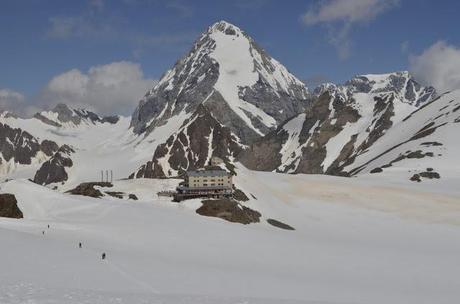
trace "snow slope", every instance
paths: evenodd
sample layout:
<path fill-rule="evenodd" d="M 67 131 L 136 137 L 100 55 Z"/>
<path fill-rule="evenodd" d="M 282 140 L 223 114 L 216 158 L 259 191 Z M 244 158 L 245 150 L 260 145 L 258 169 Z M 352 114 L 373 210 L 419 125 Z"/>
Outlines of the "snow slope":
<path fill-rule="evenodd" d="M 215 50 L 211 53 L 211 57 L 219 63 L 219 77 L 215 85 L 216 90 L 218 90 L 234 112 L 239 116 L 242 117 L 244 122 L 251 128 L 262 136 L 265 135 L 255 127 L 246 113 L 259 117 L 264 125 L 270 128 L 276 126 L 276 120 L 254 105 L 243 100 L 239 96 L 239 87 L 250 86 L 255 85 L 259 78 L 259 74 L 255 71 L 254 62 L 251 52 L 251 47 L 250 42 L 239 30 L 239 35 L 226 35 L 225 29 L 221 30 L 214 29 L 210 36 L 216 43 Z M 225 25 L 225 26 L 233 29 L 232 25 Z"/>
<path fill-rule="evenodd" d="M 176 130 L 180 127 L 180 120 L 184 120 L 189 116 L 187 114 L 179 115 L 179 120 L 171 120 L 166 124 L 160 126 L 147 136 L 137 136 L 129 128 L 129 117 L 120 117 L 116 123 L 101 122 L 73 124 L 62 124 L 62 126 L 54 126 L 46 123 L 36 118 L 27 119 L 1 116 L 0 122 L 14 128 L 19 128 L 26 131 L 39 140 L 47 139 L 56 142 L 59 146 L 66 144 L 72 147 L 75 151 L 71 156 L 74 165 L 69 169 L 65 168 L 70 177 L 64 186 L 58 184 L 63 190 L 71 188 L 84 181 L 100 181 L 101 170 L 113 170 L 114 179 L 126 178 L 143 163 L 150 159 L 157 145 L 163 142 Z M 4 172 L 3 178 L 32 178 L 46 157 L 42 157 L 30 165 L 15 166 Z"/>
<path fill-rule="evenodd" d="M 246 205 L 261 212 L 264 220 L 271 217 L 295 226 L 295 231 L 280 230 L 264 222 L 250 225 L 230 224 L 219 219 L 198 216 L 194 212 L 198 204 L 195 200 L 178 205 L 155 197 L 155 191 L 172 188 L 177 181 L 139 179 L 116 182 L 114 188 L 138 194 L 140 201 L 134 202 L 111 198 L 95 199 L 59 193 L 23 180 L 15 180 L 0 185 L 1 191 L 15 194 L 25 215 L 25 220 L 0 219 L 0 303 L 16 303 L 454 303 L 460 296 L 459 266 L 457 262 L 460 251 L 459 193 L 436 194 L 427 189 L 422 193 L 409 188 L 379 185 L 367 180 L 311 175 L 291 175 L 249 171 L 240 167 L 235 179 L 238 187 L 255 196 Z M 107 260 L 101 261 L 102 251 L 107 253 Z M 78 249 L 78 242 L 83 242 L 83 249 Z"/>
<path fill-rule="evenodd" d="M 398 124 L 389 130 L 368 150 L 356 157 L 355 161 L 346 170 L 359 174 L 369 173 L 372 169 L 383 167 L 385 175 L 392 175 L 396 178 L 401 176 L 408 180 L 413 174 L 425 171 L 429 168 L 440 174 L 440 180 L 424 181 L 434 183 L 443 183 L 447 180 L 460 180 L 460 166 L 456 160 L 460 152 L 460 143 L 457 139 L 460 126 L 460 89 L 443 95 L 431 102 L 426 104 L 413 113 L 406 117 Z M 416 152 L 420 155 L 415 158 L 406 156 L 411 152 Z"/>

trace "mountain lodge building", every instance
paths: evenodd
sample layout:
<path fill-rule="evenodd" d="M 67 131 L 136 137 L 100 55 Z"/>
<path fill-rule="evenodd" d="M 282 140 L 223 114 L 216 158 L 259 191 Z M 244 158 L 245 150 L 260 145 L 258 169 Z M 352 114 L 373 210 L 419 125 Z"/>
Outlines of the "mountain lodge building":
<path fill-rule="evenodd" d="M 233 186 L 232 175 L 220 167 L 210 167 L 199 170 L 187 171 L 184 176 L 184 181 L 176 189 L 177 193 L 173 196 L 175 201 L 179 201 L 186 199 L 204 197 L 214 198 L 231 197 L 233 193 Z"/>

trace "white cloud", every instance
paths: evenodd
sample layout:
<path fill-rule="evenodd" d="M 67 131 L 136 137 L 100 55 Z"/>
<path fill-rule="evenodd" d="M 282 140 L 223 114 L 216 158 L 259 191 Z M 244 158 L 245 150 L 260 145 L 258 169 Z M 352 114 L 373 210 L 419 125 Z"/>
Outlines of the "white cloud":
<path fill-rule="evenodd" d="M 86 74 L 76 69 L 65 72 L 52 78 L 43 90 L 39 98 L 43 106 L 51 107 L 58 103 L 65 103 L 71 106 L 90 109 L 102 114 L 131 114 L 140 99 L 148 89 L 152 88 L 155 82 L 154 80 L 145 78 L 139 64 L 124 61 L 91 67 Z"/>
<path fill-rule="evenodd" d="M 18 113 L 18 110 L 23 108 L 22 107 L 24 106 L 24 102 L 25 98 L 23 94 L 10 89 L 9 89 L 3 88 L 5 89 L 0 89 L 0 112 L 7 111 L 13 112 L 14 113 Z"/>
<path fill-rule="evenodd" d="M 28 104 L 26 101 L 26 97 L 21 93 L 10 89 L 5 88 L 0 90 L 0 111 L 8 111 L 20 116 L 29 116 L 35 113 L 38 109 L 36 106 Z"/>
<path fill-rule="evenodd" d="M 2 107 L 4 103 L 11 102 L 23 102 L 24 100 L 25 99 L 23 94 L 9 89 L 0 89 L 0 104 Z"/>
<path fill-rule="evenodd" d="M 303 16 L 303 21 L 307 24 L 312 24 L 332 22 L 341 21 L 353 23 L 369 21 L 373 19 L 378 15 L 398 4 L 398 0 L 331 0 L 326 2 L 322 2 L 319 6 L 311 8 Z"/>
<path fill-rule="evenodd" d="M 400 0 L 330 0 L 318 2 L 319 4 L 310 8 L 306 13 L 302 15 L 302 21 L 309 26 L 320 24 L 324 24 L 328 26 L 329 33 L 328 38 L 329 43 L 333 45 L 337 50 L 338 54 L 341 59 L 346 59 L 350 54 L 351 43 L 349 37 L 350 31 L 355 24 L 367 22 L 371 21 L 381 14 L 397 5 Z"/>
<path fill-rule="evenodd" d="M 460 48 L 450 45 L 443 41 L 438 41 L 420 54 L 410 56 L 410 69 L 415 78 L 425 84 L 433 85 L 439 92 L 443 92 L 456 89 L 460 89 Z"/>

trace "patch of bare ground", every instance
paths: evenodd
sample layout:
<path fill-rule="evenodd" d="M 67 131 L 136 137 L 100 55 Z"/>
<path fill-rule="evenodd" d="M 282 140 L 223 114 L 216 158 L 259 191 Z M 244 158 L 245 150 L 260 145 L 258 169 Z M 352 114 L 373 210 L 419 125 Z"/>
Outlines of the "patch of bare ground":
<path fill-rule="evenodd" d="M 257 211 L 251 209 L 233 200 L 227 199 L 219 199 L 215 200 L 202 200 L 202 206 L 196 210 L 196 213 L 204 216 L 217 217 L 225 220 L 230 222 L 237 223 L 245 224 L 256 223 L 260 222 L 261 214 Z"/>
<path fill-rule="evenodd" d="M 278 228 L 286 230 L 296 230 L 293 227 L 280 221 L 273 219 L 269 218 L 271 219 L 267 219 L 267 223 Z"/>

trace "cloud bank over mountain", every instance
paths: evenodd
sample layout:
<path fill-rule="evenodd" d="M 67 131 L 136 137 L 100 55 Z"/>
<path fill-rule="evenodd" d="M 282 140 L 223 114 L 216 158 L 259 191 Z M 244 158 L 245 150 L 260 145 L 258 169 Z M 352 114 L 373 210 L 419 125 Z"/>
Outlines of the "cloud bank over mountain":
<path fill-rule="evenodd" d="M 143 94 L 156 83 L 156 80 L 146 77 L 143 72 L 139 64 L 127 61 L 120 61 L 103 65 L 99 65 L 91 67 L 86 72 L 78 69 L 72 69 L 55 76 L 46 84 L 36 96 L 28 97 L 21 93 L 7 88 L 0 89 L 0 110 L 8 110 L 23 116 L 30 116 L 42 108 L 51 108 L 60 103 L 64 103 L 76 108 L 83 108 L 93 110 L 102 114 L 130 114 L 137 105 Z"/>
<path fill-rule="evenodd" d="M 412 55 L 410 58 L 410 69 L 416 78 L 420 80 L 421 82 L 433 85 L 440 92 L 448 91 L 456 89 L 460 89 L 460 48 L 459 48 L 444 41 L 438 41 L 418 55 Z"/>

